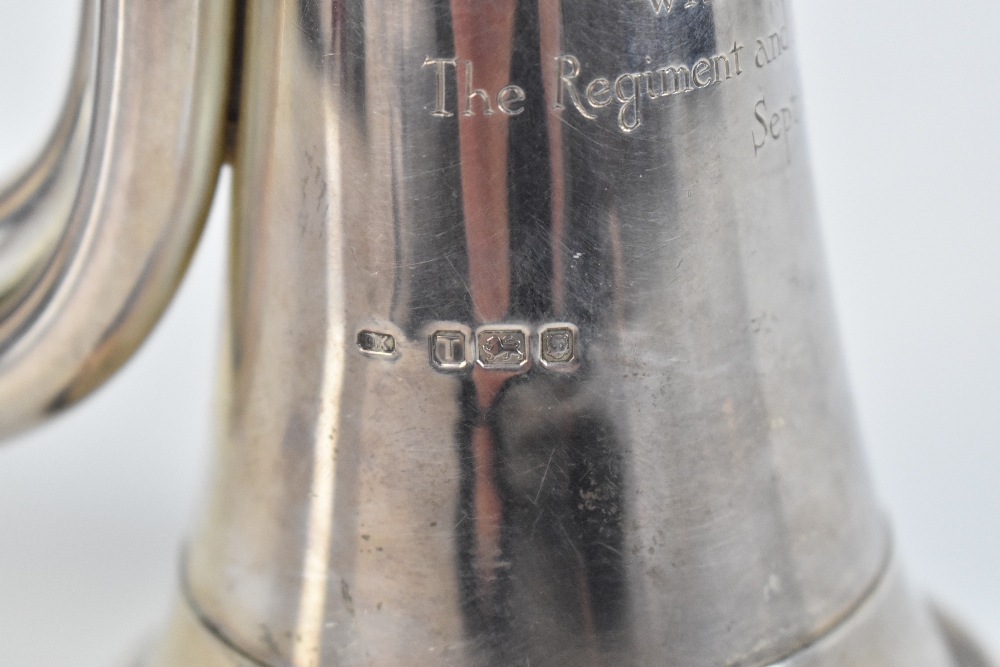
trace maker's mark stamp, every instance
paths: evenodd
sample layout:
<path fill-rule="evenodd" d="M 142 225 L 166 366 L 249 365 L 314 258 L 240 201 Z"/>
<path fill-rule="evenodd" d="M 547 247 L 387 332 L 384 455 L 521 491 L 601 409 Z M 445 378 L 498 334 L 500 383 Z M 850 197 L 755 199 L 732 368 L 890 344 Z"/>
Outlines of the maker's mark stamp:
<path fill-rule="evenodd" d="M 484 368 L 514 370 L 520 369 L 528 363 L 528 335 L 523 329 L 487 327 L 477 331 L 477 361 Z"/>
<path fill-rule="evenodd" d="M 367 330 L 361 330 L 357 336 L 357 343 L 361 352 L 372 356 L 387 357 L 391 357 L 395 355 L 397 349 L 395 337 L 391 334 Z"/>

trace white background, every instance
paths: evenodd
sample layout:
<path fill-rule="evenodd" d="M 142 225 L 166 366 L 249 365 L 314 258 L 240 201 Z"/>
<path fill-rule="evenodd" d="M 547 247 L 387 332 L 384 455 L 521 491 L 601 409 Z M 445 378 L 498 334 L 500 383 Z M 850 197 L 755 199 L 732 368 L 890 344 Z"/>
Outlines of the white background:
<path fill-rule="evenodd" d="M 801 66 L 812 159 L 844 347 L 877 488 L 891 518 L 910 578 L 967 620 L 995 650 L 1000 647 L 1000 339 L 1000 55 L 997 46 L 1000 6 L 996 0 L 880 0 L 876 2 L 797 0 L 795 50 Z M 218 198 L 205 237 L 177 299 L 134 359 L 96 394 L 65 415 L 0 447 L 0 667 L 110 667 L 163 619 L 175 589 L 177 553 L 202 487 L 209 446 L 211 392 L 220 325 L 227 200 Z M 39 146 L 51 126 L 65 90 L 75 37 L 78 0 L 0 0 L 0 172 L 9 173 Z"/>

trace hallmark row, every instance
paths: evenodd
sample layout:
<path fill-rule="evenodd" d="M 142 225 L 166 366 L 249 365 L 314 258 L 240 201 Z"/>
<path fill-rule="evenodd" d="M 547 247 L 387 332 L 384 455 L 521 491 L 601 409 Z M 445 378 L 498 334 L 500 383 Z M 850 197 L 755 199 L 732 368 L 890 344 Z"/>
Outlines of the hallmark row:
<path fill-rule="evenodd" d="M 566 323 L 545 325 L 533 334 L 527 327 L 504 325 L 485 325 L 474 331 L 464 325 L 452 324 L 441 326 L 428 334 L 428 349 L 430 365 L 439 371 L 454 372 L 466 370 L 477 364 L 486 370 L 518 371 L 528 366 L 533 357 L 545 368 L 557 371 L 571 371 L 577 367 L 579 360 L 578 330 L 574 325 Z M 370 357 L 397 358 L 401 351 L 393 334 L 363 328 L 357 335 L 357 344 L 360 352 Z"/>

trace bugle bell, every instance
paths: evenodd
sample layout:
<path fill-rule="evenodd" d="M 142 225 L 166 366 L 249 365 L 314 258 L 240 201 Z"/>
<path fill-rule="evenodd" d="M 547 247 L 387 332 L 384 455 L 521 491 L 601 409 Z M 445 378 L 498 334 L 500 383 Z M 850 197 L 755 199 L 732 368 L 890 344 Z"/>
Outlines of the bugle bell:
<path fill-rule="evenodd" d="M 113 373 L 148 333 L 185 270 L 223 159 L 234 164 L 230 289 L 220 377 L 219 439 L 211 493 L 185 554 L 173 621 L 142 664 L 148 667 L 671 665 L 690 667 L 961 667 L 987 664 L 959 628 L 935 616 L 905 585 L 865 471 L 836 337 L 811 193 L 790 8 L 783 0 L 456 0 L 428 2 L 173 0 L 169 3 L 88 1 L 70 102 L 47 151 L 0 199 L 0 223 L 15 241 L 0 248 L 0 424 L 11 433 L 72 404 Z"/>

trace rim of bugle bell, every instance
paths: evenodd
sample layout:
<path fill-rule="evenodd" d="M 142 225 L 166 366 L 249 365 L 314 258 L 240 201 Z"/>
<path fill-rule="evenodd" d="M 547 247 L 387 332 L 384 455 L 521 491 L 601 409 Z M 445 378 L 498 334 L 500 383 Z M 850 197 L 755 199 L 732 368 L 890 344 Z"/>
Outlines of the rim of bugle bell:
<path fill-rule="evenodd" d="M 0 433 L 10 434 L 49 417 L 96 388 L 133 353 L 170 301 L 197 242 L 222 163 L 232 163 L 232 211 L 225 324 L 220 354 L 214 461 L 209 488 L 181 557 L 172 619 L 138 663 L 144 667 L 633 667 L 674 664 L 686 667 L 984 667 L 990 662 L 958 624 L 911 591 L 868 476 L 836 329 L 809 169 L 796 39 L 789 0 L 170 0 L 86 0 L 66 108 L 43 152 L 0 196 Z"/>

